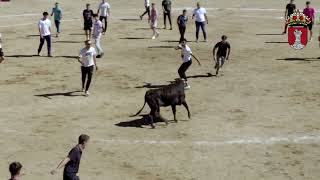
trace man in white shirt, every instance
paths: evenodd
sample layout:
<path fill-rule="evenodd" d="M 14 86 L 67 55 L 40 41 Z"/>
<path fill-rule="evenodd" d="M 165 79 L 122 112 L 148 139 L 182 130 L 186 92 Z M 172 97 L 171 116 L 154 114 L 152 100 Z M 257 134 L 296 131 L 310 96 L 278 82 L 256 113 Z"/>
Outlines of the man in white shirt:
<path fill-rule="evenodd" d="M 91 47 L 91 42 L 92 41 L 88 40 L 84 42 L 86 47 L 81 50 L 79 56 L 78 62 L 81 64 L 82 80 L 82 91 L 85 92 L 86 96 L 89 96 L 89 91 L 88 91 L 90 86 L 93 73 L 95 67 L 97 71 L 98 69 L 96 61 L 96 52 L 95 48 Z M 86 81 L 87 78 L 87 83 Z"/>
<path fill-rule="evenodd" d="M 196 41 L 199 42 L 199 32 L 201 26 L 201 30 L 202 29 L 205 42 L 207 42 L 206 26 L 208 23 L 208 19 L 206 13 L 206 9 L 200 6 L 200 2 L 197 3 L 197 8 L 195 9 L 194 10 L 193 14 L 192 19 L 195 19 L 196 29 Z"/>
<path fill-rule="evenodd" d="M 181 43 L 176 49 L 176 50 L 181 49 L 181 57 L 183 62 L 179 69 L 178 68 L 178 73 L 181 79 L 183 79 L 185 82 L 185 90 L 186 90 L 190 89 L 190 85 L 188 85 L 187 80 L 186 72 L 191 65 L 192 63 L 192 57 L 196 59 L 198 61 L 199 65 L 201 65 L 199 61 L 192 53 L 191 49 L 187 44 L 187 40 L 185 39 L 183 39 Z"/>
<path fill-rule="evenodd" d="M 93 33 L 93 38 L 95 41 L 96 48 L 98 52 L 96 53 L 99 54 L 95 57 L 100 58 L 104 55 L 103 50 L 101 47 L 100 41 L 101 43 L 101 38 L 103 30 L 103 26 L 102 22 L 98 19 L 98 14 L 94 14 L 93 16 L 94 20 Z"/>
<path fill-rule="evenodd" d="M 140 17 L 141 21 L 142 20 L 144 15 L 147 14 L 148 14 L 148 20 L 150 20 L 150 0 L 144 0 L 144 5 L 146 10 Z"/>
<path fill-rule="evenodd" d="M 103 22 L 104 20 L 104 24 L 105 24 L 103 28 L 103 33 L 104 35 L 107 29 L 107 26 L 108 16 L 110 16 L 110 7 L 109 3 L 108 3 L 104 0 L 102 0 L 102 1 L 99 6 L 98 9 L 97 15 L 98 13 L 98 16 L 100 12 L 100 21 Z"/>
<path fill-rule="evenodd" d="M 47 42 L 48 57 L 52 57 L 51 52 L 51 22 L 48 18 L 48 12 L 44 12 L 43 14 L 43 18 L 39 21 L 38 25 L 40 37 L 40 44 L 38 50 L 38 56 L 39 56 L 45 41 Z"/>

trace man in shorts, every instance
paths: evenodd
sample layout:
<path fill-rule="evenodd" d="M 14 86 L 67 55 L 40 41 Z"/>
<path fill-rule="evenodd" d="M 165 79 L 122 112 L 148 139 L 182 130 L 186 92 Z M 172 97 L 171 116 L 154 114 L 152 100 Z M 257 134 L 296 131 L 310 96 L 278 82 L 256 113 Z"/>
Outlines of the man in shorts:
<path fill-rule="evenodd" d="M 52 10 L 51 16 L 55 15 L 54 16 L 54 20 L 57 32 L 56 37 L 59 37 L 60 31 L 60 25 L 62 17 L 62 10 L 59 6 L 59 3 L 57 2 L 56 1 L 55 6 Z"/>
<path fill-rule="evenodd" d="M 181 66 L 179 67 L 178 72 L 178 73 L 181 79 L 183 79 L 185 82 L 185 90 L 189 90 L 191 88 L 189 84 L 188 86 L 186 72 L 188 69 L 192 64 L 192 57 L 196 59 L 200 66 L 200 63 L 198 59 L 193 55 L 191 49 L 187 44 L 187 40 L 185 39 L 183 39 L 181 43 L 182 44 L 177 47 L 176 46 L 176 50 L 181 49 L 181 57 L 183 62 Z"/>
<path fill-rule="evenodd" d="M 38 25 L 40 37 L 40 44 L 38 49 L 38 53 L 37 55 L 39 56 L 45 41 L 47 42 L 47 45 L 48 57 L 52 57 L 51 52 L 51 22 L 48 18 L 48 12 L 44 12 L 43 14 L 43 18 L 39 21 Z"/>
<path fill-rule="evenodd" d="M 90 40 L 91 33 L 93 24 L 92 20 L 93 12 L 90 8 L 90 4 L 86 4 L 86 8 L 87 9 L 83 10 L 84 28 L 84 29 L 87 41 L 88 40 Z"/>
<path fill-rule="evenodd" d="M 11 176 L 12 177 L 8 180 L 20 180 L 20 176 L 21 177 L 23 173 L 20 171 L 22 171 L 22 167 L 21 163 L 17 162 L 14 162 L 9 165 L 9 169 Z"/>
<path fill-rule="evenodd" d="M 170 25 L 170 30 L 172 30 L 172 26 L 171 15 L 171 0 L 164 0 L 162 1 L 162 5 L 164 20 L 164 28 L 165 30 L 167 26 L 166 25 L 166 19 L 168 16 L 168 18 Z"/>
<path fill-rule="evenodd" d="M 228 60 L 229 58 L 231 47 L 229 43 L 229 42 L 225 41 L 227 40 L 227 36 L 224 35 L 220 38 L 223 40 L 219 42 L 214 46 L 213 51 L 213 55 L 215 63 L 216 75 L 217 76 L 219 72 L 219 69 L 223 67 L 225 60 Z M 216 54 L 216 49 L 218 49 L 217 53 Z"/>
<path fill-rule="evenodd" d="M 100 58 L 104 55 L 103 50 L 101 47 L 101 38 L 103 30 L 103 25 L 101 21 L 99 20 L 98 15 L 99 14 L 94 14 L 93 16 L 94 20 L 93 33 L 93 38 L 95 41 L 95 45 L 97 50 L 97 54 L 99 54 L 95 57 Z"/>
<path fill-rule="evenodd" d="M 284 15 L 285 23 L 285 27 L 283 33 L 284 34 L 288 33 L 287 32 L 287 28 L 288 26 L 287 22 L 287 18 L 291 17 L 289 16 L 293 14 L 295 9 L 296 9 L 296 5 L 294 4 L 294 0 L 290 0 L 290 4 L 289 2 L 286 6 L 285 17 Z"/>
<path fill-rule="evenodd" d="M 309 17 L 309 18 L 311 22 L 307 25 L 310 32 L 309 42 L 310 41 L 312 40 L 313 33 L 312 28 L 313 30 L 313 26 L 315 22 L 315 16 L 316 10 L 312 7 L 311 6 L 311 2 L 309 1 L 306 2 L 306 7 L 303 11 L 304 14 L 308 17 Z"/>
<path fill-rule="evenodd" d="M 0 62 L 1 64 L 4 60 L 4 55 L 2 47 L 2 35 L 0 32 Z"/>
<path fill-rule="evenodd" d="M 98 13 L 98 16 L 100 12 L 100 21 L 103 22 L 104 22 L 103 33 L 104 35 L 107 29 L 107 25 L 108 17 L 110 14 L 110 7 L 109 3 L 108 3 L 104 0 L 102 0 L 102 1 L 99 6 L 98 9 L 97 15 Z"/>
<path fill-rule="evenodd" d="M 81 135 L 80 135 L 78 139 L 78 143 L 75 147 L 71 149 L 67 157 L 62 160 L 59 164 L 56 169 L 52 170 L 51 173 L 52 175 L 56 174 L 56 171 L 61 168 L 64 167 L 63 178 L 63 180 L 79 180 L 79 176 L 77 175 L 79 170 L 80 162 L 82 154 L 82 153 L 85 149 L 86 148 L 90 138 L 88 135 L 83 134 Z"/>

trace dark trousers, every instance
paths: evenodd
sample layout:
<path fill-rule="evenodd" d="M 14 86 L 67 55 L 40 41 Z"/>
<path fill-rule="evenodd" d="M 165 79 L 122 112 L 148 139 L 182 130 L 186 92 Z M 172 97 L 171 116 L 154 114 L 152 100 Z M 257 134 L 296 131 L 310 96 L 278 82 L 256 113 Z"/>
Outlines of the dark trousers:
<path fill-rule="evenodd" d="M 183 79 L 187 80 L 186 72 L 191 65 L 192 64 L 192 60 L 191 60 L 187 62 L 185 62 L 183 63 L 178 70 L 179 75 L 181 79 Z"/>
<path fill-rule="evenodd" d="M 77 174 L 68 174 L 64 173 L 63 176 L 63 180 L 79 180 L 81 179 L 77 176 L 75 175 Z"/>
<path fill-rule="evenodd" d="M 88 91 L 90 86 L 93 73 L 94 67 L 94 66 L 87 67 L 81 66 L 82 78 L 82 86 L 83 90 L 85 87 L 85 91 Z M 86 81 L 87 78 L 87 83 Z"/>
<path fill-rule="evenodd" d="M 183 26 L 179 27 L 180 36 L 180 40 L 179 43 L 181 43 L 185 38 L 186 27 L 181 27 Z"/>
<path fill-rule="evenodd" d="M 170 10 L 169 12 L 168 10 L 167 12 L 163 14 L 164 18 L 164 25 L 166 28 L 166 21 L 167 17 L 168 17 L 170 25 L 170 27 L 172 27 L 171 14 Z"/>
<path fill-rule="evenodd" d="M 58 33 L 60 33 L 60 21 L 59 20 L 55 20 L 55 25 Z"/>
<path fill-rule="evenodd" d="M 206 28 L 206 22 L 196 22 L 198 21 L 195 22 L 196 26 L 196 39 L 198 40 L 199 39 L 199 35 L 200 27 L 201 27 L 205 41 L 207 39 Z"/>
<path fill-rule="evenodd" d="M 106 32 L 107 28 L 107 17 L 103 16 L 100 16 L 100 22 L 101 20 L 102 24 L 104 19 L 104 23 L 103 32 Z"/>
<path fill-rule="evenodd" d="M 149 19 L 150 17 L 150 6 L 147 6 L 145 7 L 146 11 L 140 16 L 142 17 L 146 14 L 148 14 Z"/>
<path fill-rule="evenodd" d="M 45 40 L 47 43 L 48 56 L 49 55 L 51 55 L 51 35 L 46 35 L 48 36 L 43 36 L 43 38 L 40 37 L 40 44 L 38 49 L 38 53 L 40 53 L 44 44 Z"/>

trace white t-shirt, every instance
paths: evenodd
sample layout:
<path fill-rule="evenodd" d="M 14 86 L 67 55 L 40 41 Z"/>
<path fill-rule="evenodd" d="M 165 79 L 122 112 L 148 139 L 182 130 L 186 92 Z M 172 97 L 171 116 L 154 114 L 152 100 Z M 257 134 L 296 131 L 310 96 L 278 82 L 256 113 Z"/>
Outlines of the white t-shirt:
<path fill-rule="evenodd" d="M 150 0 L 145 0 L 145 7 L 149 7 L 150 5 Z"/>
<path fill-rule="evenodd" d="M 110 9 L 110 5 L 106 2 L 105 3 L 101 3 L 99 6 L 100 14 L 100 16 L 106 17 L 110 15 L 109 14 L 108 9 Z"/>
<path fill-rule="evenodd" d="M 101 37 L 101 34 L 103 30 L 103 25 L 101 21 L 99 20 L 96 22 L 94 22 L 93 33 L 93 37 L 96 39 Z"/>
<path fill-rule="evenodd" d="M 192 58 L 191 53 L 192 55 L 192 52 L 189 46 L 186 45 L 185 49 L 183 46 L 182 49 L 182 55 L 183 55 L 182 59 L 184 63 L 190 61 Z"/>
<path fill-rule="evenodd" d="M 205 22 L 206 20 L 204 15 L 206 14 L 206 9 L 201 7 L 198 9 L 199 8 L 195 9 L 194 10 L 193 14 L 195 15 L 195 21 L 200 22 Z"/>
<path fill-rule="evenodd" d="M 41 19 L 38 24 L 38 26 L 40 29 L 41 34 L 42 36 L 46 36 L 51 35 L 50 29 L 51 25 L 51 21 L 48 19 L 45 20 Z"/>
<path fill-rule="evenodd" d="M 85 48 L 83 48 L 80 52 L 80 53 L 79 57 L 82 58 L 83 66 L 85 67 L 89 67 L 94 65 L 94 58 L 96 55 L 97 54 L 95 48 L 91 47 L 89 49 Z"/>

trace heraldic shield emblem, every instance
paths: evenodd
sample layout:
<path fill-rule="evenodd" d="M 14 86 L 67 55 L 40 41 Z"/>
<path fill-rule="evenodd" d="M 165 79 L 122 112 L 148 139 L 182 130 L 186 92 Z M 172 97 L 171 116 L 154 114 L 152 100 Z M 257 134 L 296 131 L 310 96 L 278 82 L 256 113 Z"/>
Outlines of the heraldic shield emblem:
<path fill-rule="evenodd" d="M 306 46 L 308 42 L 308 31 L 307 26 L 310 22 L 310 19 L 305 15 L 297 10 L 287 19 L 287 24 L 289 25 L 288 32 L 288 40 L 289 44 L 293 49 L 300 50 L 306 47 Z"/>

